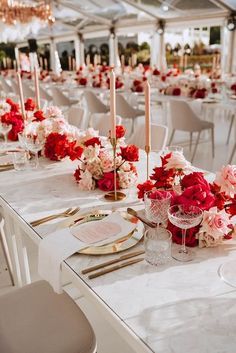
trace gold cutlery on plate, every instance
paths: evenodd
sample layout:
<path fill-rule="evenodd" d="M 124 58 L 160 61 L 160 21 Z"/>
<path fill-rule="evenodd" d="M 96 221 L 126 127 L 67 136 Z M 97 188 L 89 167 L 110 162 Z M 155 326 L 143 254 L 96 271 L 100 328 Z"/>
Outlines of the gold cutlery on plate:
<path fill-rule="evenodd" d="M 70 217 L 76 214 L 80 209 L 81 208 L 78 207 L 74 208 L 68 208 L 67 210 L 57 214 L 52 215 L 30 222 L 30 224 L 34 227 L 50 221 L 59 218 Z"/>
<path fill-rule="evenodd" d="M 98 265 L 93 266 L 85 269 L 81 271 L 82 274 L 86 274 L 88 273 L 102 268 L 128 259 L 145 253 L 143 252 L 145 251 L 141 250 L 135 252 L 123 255 L 116 259 L 111 260 L 100 264 Z"/>
<path fill-rule="evenodd" d="M 143 261 L 144 258 L 139 258 L 137 259 L 136 259 L 124 262 L 118 265 L 108 268 L 102 270 L 94 273 L 88 276 L 89 279 L 92 279 L 103 275 L 120 269 L 137 263 Z"/>
<path fill-rule="evenodd" d="M 138 214 L 138 212 L 131 208 L 127 208 L 127 214 L 128 212 L 131 216 L 132 215 L 137 218 L 142 222 L 148 226 L 152 228 L 156 228 L 157 226 L 156 224 L 145 219 Z"/>

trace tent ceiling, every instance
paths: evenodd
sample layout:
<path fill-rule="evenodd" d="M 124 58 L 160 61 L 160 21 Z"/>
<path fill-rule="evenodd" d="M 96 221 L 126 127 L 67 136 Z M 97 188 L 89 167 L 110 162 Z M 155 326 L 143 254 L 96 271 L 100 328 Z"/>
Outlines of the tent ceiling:
<path fill-rule="evenodd" d="M 70 33 L 72 34 L 80 32 L 84 33 L 91 32 L 92 28 L 99 27 L 108 29 L 114 26 L 121 27 L 124 22 L 127 27 L 129 20 L 131 25 L 135 19 L 139 25 L 151 20 L 155 24 L 158 20 L 163 19 L 167 22 L 179 21 L 183 20 L 187 17 L 193 17 L 193 19 L 201 19 L 201 16 L 207 17 L 218 16 L 225 16 L 232 11 L 236 11 L 236 0 L 85 0 L 52 0 L 53 9 L 53 13 L 56 19 L 55 24 L 51 27 L 45 26 L 38 31 L 37 37 L 41 38 L 44 37 L 58 36 L 64 33 L 66 35 Z M 26 38 L 18 37 L 19 40 L 27 39 L 27 37 L 32 37 L 32 34 L 28 34 Z M 42 0 L 30 0 L 34 3 Z"/>

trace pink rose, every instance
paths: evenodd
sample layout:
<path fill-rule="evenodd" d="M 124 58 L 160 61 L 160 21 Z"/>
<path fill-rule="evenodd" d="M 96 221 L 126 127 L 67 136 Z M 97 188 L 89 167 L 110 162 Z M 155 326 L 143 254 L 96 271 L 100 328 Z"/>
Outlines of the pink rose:
<path fill-rule="evenodd" d="M 227 234 L 232 230 L 227 226 L 229 226 L 231 222 L 230 223 L 229 215 L 224 211 L 226 210 L 217 211 L 217 207 L 213 207 L 208 211 L 204 211 L 203 218 L 201 224 L 200 233 L 204 232 L 215 237 L 222 237 Z"/>
<path fill-rule="evenodd" d="M 164 167 L 166 169 L 164 170 L 177 169 L 185 169 L 190 168 L 191 165 L 190 162 L 187 161 L 182 153 L 177 151 L 173 151 L 175 152 L 171 152 L 170 156 L 167 160 L 167 162 Z"/>
<path fill-rule="evenodd" d="M 57 118 L 62 117 L 62 112 L 59 108 L 55 106 L 50 106 L 52 107 L 48 107 L 47 110 L 47 116 L 48 118 L 57 117 Z"/>
<path fill-rule="evenodd" d="M 222 167 L 221 171 L 216 174 L 215 185 L 216 183 L 219 187 L 220 185 L 220 192 L 224 192 L 227 196 L 234 197 L 234 196 L 236 193 L 236 165 L 228 165 Z"/>
<path fill-rule="evenodd" d="M 95 181 L 94 181 L 91 173 L 87 170 L 83 171 L 85 172 L 81 171 L 80 172 L 80 178 L 78 183 L 80 191 L 81 190 L 94 190 L 95 188 Z"/>

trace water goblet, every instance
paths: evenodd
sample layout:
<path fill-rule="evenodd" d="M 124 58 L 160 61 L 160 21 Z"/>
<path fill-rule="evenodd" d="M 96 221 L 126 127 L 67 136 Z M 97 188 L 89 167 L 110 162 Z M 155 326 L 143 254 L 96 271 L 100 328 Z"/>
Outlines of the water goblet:
<path fill-rule="evenodd" d="M 155 223 L 156 223 L 158 227 L 160 224 L 164 227 L 165 227 L 168 219 L 168 210 L 170 206 L 172 196 L 170 192 L 165 191 L 153 190 L 152 190 L 145 193 L 144 197 L 145 209 L 145 213 L 148 220 Z"/>
<path fill-rule="evenodd" d="M 7 136 L 11 129 L 12 129 L 12 125 L 11 124 L 7 124 L 2 122 L 0 124 L 0 132 L 4 137 L 4 144 L 6 147 L 7 143 Z"/>
<path fill-rule="evenodd" d="M 28 135 L 26 136 L 25 137 L 24 142 L 28 151 L 34 154 L 35 158 L 35 163 L 34 167 L 35 169 L 38 168 L 39 164 L 38 152 L 42 150 L 43 145 L 42 141 L 40 141 L 37 137 L 37 136 L 32 135 Z"/>
<path fill-rule="evenodd" d="M 172 257 L 177 260 L 183 262 L 191 261 L 194 257 L 194 253 L 186 247 L 186 234 L 187 230 L 196 226 L 201 222 L 202 217 L 203 213 L 201 209 L 196 206 L 174 205 L 169 208 L 168 213 L 168 217 L 170 222 L 177 227 L 181 228 L 182 232 L 182 245 L 175 250 L 172 251 Z"/>
<path fill-rule="evenodd" d="M 164 151 L 165 155 L 167 153 L 173 152 L 177 152 L 183 154 L 183 147 L 181 146 L 173 146 L 175 145 L 171 146 L 173 145 L 165 147 Z"/>

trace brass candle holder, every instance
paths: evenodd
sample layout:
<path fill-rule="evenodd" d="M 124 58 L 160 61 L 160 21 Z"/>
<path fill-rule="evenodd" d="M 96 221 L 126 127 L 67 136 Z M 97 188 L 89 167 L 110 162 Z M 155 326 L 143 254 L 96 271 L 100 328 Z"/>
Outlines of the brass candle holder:
<path fill-rule="evenodd" d="M 149 178 L 149 158 L 150 150 L 150 146 L 147 146 L 146 144 L 145 148 L 146 156 L 146 160 L 147 174 L 147 181 Z"/>
<path fill-rule="evenodd" d="M 117 142 L 115 137 L 113 138 L 111 138 L 111 142 L 113 151 L 113 155 L 114 173 L 114 191 L 109 192 L 104 195 L 104 197 L 106 200 L 113 201 L 118 201 L 122 200 L 127 197 L 126 196 L 123 192 L 117 191 L 117 185 L 116 168 L 116 158 Z"/>

